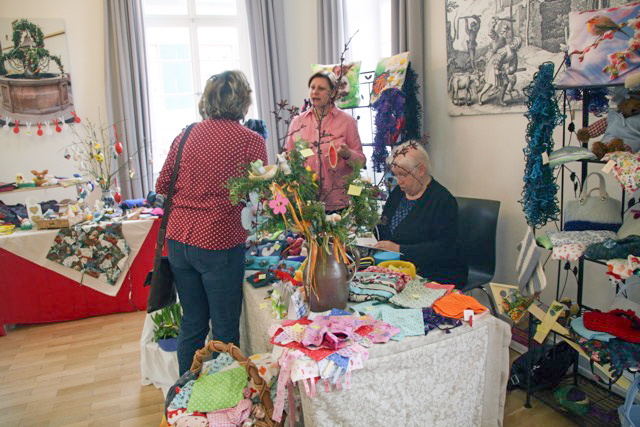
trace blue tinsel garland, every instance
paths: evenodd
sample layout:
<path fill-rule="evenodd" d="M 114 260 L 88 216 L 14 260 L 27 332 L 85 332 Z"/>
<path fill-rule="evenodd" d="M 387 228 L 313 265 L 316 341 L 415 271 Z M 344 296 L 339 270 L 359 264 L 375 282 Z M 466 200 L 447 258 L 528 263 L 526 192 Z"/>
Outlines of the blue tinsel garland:
<path fill-rule="evenodd" d="M 374 140 L 374 150 L 371 158 L 375 172 L 382 172 L 385 168 L 387 153 L 386 147 L 391 144 L 391 136 L 396 128 L 396 119 L 403 114 L 405 102 L 405 95 L 399 90 L 395 88 L 391 88 L 383 91 L 378 99 L 371 107 L 376 110 L 375 123 L 376 130 Z"/>
<path fill-rule="evenodd" d="M 529 121 L 526 134 L 527 145 L 524 149 L 526 164 L 524 174 L 524 181 L 523 198 L 519 201 L 523 206 L 523 211 L 527 222 L 531 227 L 538 228 L 543 226 L 550 220 L 557 220 L 559 212 L 557 194 L 558 187 L 555 182 L 551 166 L 542 163 L 542 153 L 550 154 L 553 149 L 552 131 L 564 118 L 559 109 L 554 97 L 555 88 L 552 83 L 554 67 L 553 63 L 545 63 L 539 66 L 539 71 L 535 74 L 532 82 L 525 88 L 524 93 L 528 98 L 527 103 L 528 111 L 525 115 Z"/>
<path fill-rule="evenodd" d="M 589 89 L 568 89 L 566 93 L 569 100 L 579 101 L 583 99 L 583 91 L 589 93 L 589 100 L 588 111 L 598 117 L 599 117 L 608 112 L 609 104 L 609 100 L 607 96 L 608 92 L 606 88 L 593 88 Z"/>

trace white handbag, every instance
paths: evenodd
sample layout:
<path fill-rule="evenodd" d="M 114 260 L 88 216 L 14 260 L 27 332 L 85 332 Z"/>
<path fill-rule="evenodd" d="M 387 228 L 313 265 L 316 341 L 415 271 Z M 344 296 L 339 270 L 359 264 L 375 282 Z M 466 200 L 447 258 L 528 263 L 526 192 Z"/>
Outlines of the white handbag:
<path fill-rule="evenodd" d="M 608 196 L 604 178 L 599 172 L 593 172 L 588 175 L 583 184 L 583 188 L 578 199 L 567 202 L 565 209 L 564 230 L 569 231 L 598 230 L 608 230 L 616 232 L 622 223 L 621 210 L 621 202 Z M 588 183 L 589 179 L 593 174 L 599 178 L 599 186 L 594 188 L 588 189 Z M 597 189 L 599 195 L 595 196 L 590 195 Z"/>

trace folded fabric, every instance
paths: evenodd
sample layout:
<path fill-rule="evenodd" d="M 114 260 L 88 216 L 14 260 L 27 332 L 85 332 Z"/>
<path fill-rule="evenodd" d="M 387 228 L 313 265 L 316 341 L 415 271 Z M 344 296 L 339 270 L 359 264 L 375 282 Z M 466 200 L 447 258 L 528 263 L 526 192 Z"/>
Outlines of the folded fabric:
<path fill-rule="evenodd" d="M 436 300 L 446 294 L 446 289 L 435 289 L 425 287 L 420 280 L 413 280 L 408 283 L 403 291 L 393 296 L 390 300 L 393 304 L 404 307 L 411 308 L 418 308 L 431 307 Z"/>
<path fill-rule="evenodd" d="M 576 333 L 585 338 L 589 340 L 597 340 L 607 342 L 615 337 L 615 336 L 605 332 L 601 332 L 588 329 L 584 326 L 583 317 L 582 316 L 572 319 L 571 323 L 571 327 Z"/>
<path fill-rule="evenodd" d="M 562 164 L 570 162 L 577 160 L 586 159 L 595 159 L 597 158 L 595 154 L 586 148 L 582 147 L 572 146 L 565 146 L 550 153 L 549 158 L 549 166 L 553 168 Z"/>
<path fill-rule="evenodd" d="M 425 334 L 428 334 L 429 331 L 436 329 L 444 330 L 447 334 L 451 332 L 449 330 L 462 325 L 462 321 L 458 319 L 453 319 L 442 316 L 436 312 L 431 306 L 426 308 L 422 309 L 425 328 Z"/>
<path fill-rule="evenodd" d="M 449 294 L 455 289 L 455 285 L 453 284 L 442 284 L 435 282 L 424 282 L 423 285 L 424 287 L 432 289 L 444 289 L 445 291 L 445 295 Z"/>
<path fill-rule="evenodd" d="M 594 259 L 608 260 L 613 259 L 627 258 L 629 255 L 640 256 L 640 236 L 630 236 L 620 240 L 608 239 L 603 242 L 589 245 L 584 254 L 588 257 Z"/>
<path fill-rule="evenodd" d="M 592 311 L 586 312 L 583 316 L 584 326 L 588 329 L 595 331 L 606 332 L 611 334 L 625 341 L 640 343 L 640 319 L 636 317 L 633 311 L 629 310 L 625 311 L 621 310 L 613 310 L 609 312 Z"/>
<path fill-rule="evenodd" d="M 602 160 L 607 161 L 611 160 L 615 162 L 613 169 L 614 178 L 631 194 L 640 188 L 640 153 L 620 152 L 613 152 L 605 155 Z"/>
<path fill-rule="evenodd" d="M 207 419 L 210 427 L 234 427 L 241 426 L 244 421 L 250 416 L 252 408 L 252 401 L 249 399 L 242 399 L 235 407 L 207 413 Z"/>
<path fill-rule="evenodd" d="M 384 267 L 378 266 L 371 266 L 364 270 L 366 272 L 375 272 L 388 274 L 396 276 L 400 278 L 395 284 L 397 291 L 401 291 L 404 287 L 412 278 L 410 275 L 396 269 L 396 270 Z"/>
<path fill-rule="evenodd" d="M 237 405 L 244 397 L 243 392 L 248 383 L 246 370 L 242 367 L 210 375 L 200 376 L 193 386 L 193 391 L 188 403 L 187 408 L 188 412 L 210 412 L 233 407 Z"/>
<path fill-rule="evenodd" d="M 425 334 L 424 323 L 421 309 L 396 309 L 388 306 L 384 306 L 381 311 L 382 320 L 387 323 L 400 329 L 403 336 L 419 336 Z"/>
<path fill-rule="evenodd" d="M 608 268 L 607 274 L 611 276 L 617 280 L 623 280 L 627 279 L 633 275 L 636 270 L 640 269 L 640 258 L 636 256 L 631 255 L 624 259 L 615 259 L 607 260 L 607 264 Z"/>
<path fill-rule="evenodd" d="M 587 248 L 587 245 L 580 243 L 575 243 L 573 244 L 567 244 L 559 246 L 554 246 L 552 252 L 552 260 L 560 260 L 577 261 L 583 255 Z"/>
<path fill-rule="evenodd" d="M 523 239 L 518 246 L 519 254 L 516 263 L 516 269 L 519 289 L 524 294 L 533 294 L 541 291 L 546 285 L 546 278 L 540 262 L 540 258 L 542 254 L 542 250 L 537 244 L 534 237 L 532 229 L 528 227 Z"/>
<path fill-rule="evenodd" d="M 473 297 L 457 293 L 453 293 L 443 297 L 436 301 L 433 305 L 434 310 L 439 314 L 446 317 L 459 319 L 464 318 L 464 310 L 474 310 L 475 315 L 481 313 L 487 310 L 487 308 L 481 304 Z"/>
<path fill-rule="evenodd" d="M 176 427 L 207 427 L 209 424 L 207 419 L 207 415 L 203 413 L 193 413 L 195 414 L 190 414 L 180 418 L 175 424 Z"/>
<path fill-rule="evenodd" d="M 361 302 L 371 300 L 385 301 L 389 300 L 392 296 L 397 294 L 397 288 L 404 288 L 404 279 L 400 276 L 393 274 L 374 272 L 365 272 L 357 272 L 349 285 L 349 300 L 355 302 Z"/>
<path fill-rule="evenodd" d="M 554 232 L 546 231 L 552 243 L 553 247 L 577 243 L 588 245 L 601 242 L 607 239 L 612 239 L 617 236 L 614 232 L 606 230 L 587 230 L 583 231 L 560 231 Z"/>

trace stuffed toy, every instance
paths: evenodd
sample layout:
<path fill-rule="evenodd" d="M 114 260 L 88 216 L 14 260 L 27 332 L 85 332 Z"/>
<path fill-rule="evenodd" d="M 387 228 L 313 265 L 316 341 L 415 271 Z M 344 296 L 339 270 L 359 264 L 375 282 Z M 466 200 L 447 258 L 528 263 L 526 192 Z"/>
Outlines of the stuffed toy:
<path fill-rule="evenodd" d="M 608 117 L 598 120 L 589 126 L 581 129 L 577 131 L 577 138 L 583 144 L 587 144 L 590 139 L 598 136 L 603 135 L 602 140 L 592 144 L 591 150 L 600 160 L 606 154 L 611 152 L 622 151 L 635 152 L 640 149 L 640 99 L 636 97 L 632 97 L 621 100 L 617 105 L 617 111 L 610 111 Z"/>
<path fill-rule="evenodd" d="M 42 186 L 46 181 L 45 176 L 48 172 L 48 170 L 45 170 L 41 172 L 38 172 L 34 170 L 30 172 L 36 176 L 32 180 L 37 184 L 35 185 L 39 187 Z"/>

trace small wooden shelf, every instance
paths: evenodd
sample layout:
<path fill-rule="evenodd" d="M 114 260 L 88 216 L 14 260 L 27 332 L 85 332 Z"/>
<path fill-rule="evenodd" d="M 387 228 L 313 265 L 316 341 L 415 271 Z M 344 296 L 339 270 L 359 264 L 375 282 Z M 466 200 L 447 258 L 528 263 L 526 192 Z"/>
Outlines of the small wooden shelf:
<path fill-rule="evenodd" d="M 8 191 L 0 192 L 0 197 L 4 194 L 13 194 L 19 192 L 31 191 L 38 190 L 43 190 L 61 188 L 68 188 L 73 187 L 79 184 L 81 184 L 81 182 L 77 182 L 79 183 L 73 183 L 66 186 L 60 185 L 60 184 L 44 186 L 36 187 L 28 187 L 18 188 L 14 190 L 10 191 Z"/>

